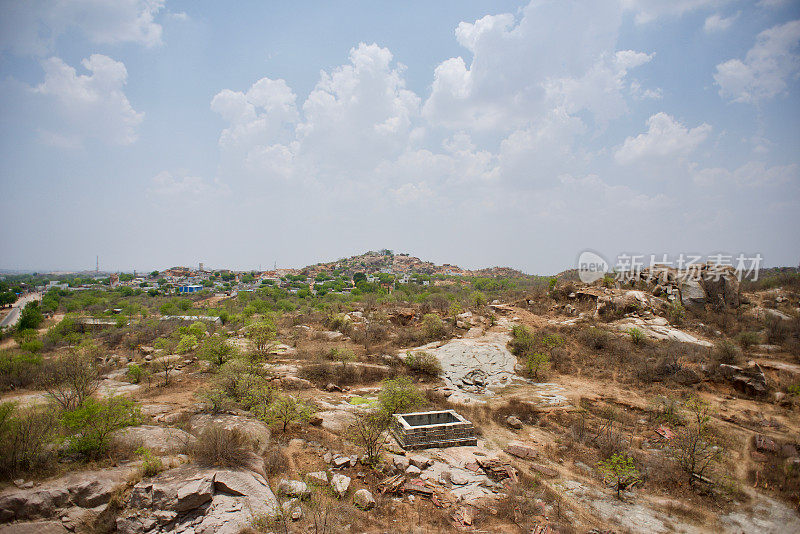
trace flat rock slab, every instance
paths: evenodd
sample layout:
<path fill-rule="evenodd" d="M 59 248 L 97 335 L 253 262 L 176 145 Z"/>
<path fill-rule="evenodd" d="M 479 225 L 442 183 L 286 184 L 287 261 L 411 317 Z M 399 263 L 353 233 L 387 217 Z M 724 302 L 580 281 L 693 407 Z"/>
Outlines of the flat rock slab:
<path fill-rule="evenodd" d="M 39 522 L 28 522 L 8 524 L 0 526 L 0 534 L 67 534 L 68 530 L 64 527 L 60 521 L 41 521 Z"/>
<path fill-rule="evenodd" d="M 627 332 L 633 328 L 637 328 L 643 332 L 647 337 L 657 340 L 671 340 L 708 347 L 714 346 L 709 342 L 698 338 L 686 332 L 670 326 L 666 319 L 659 317 L 655 317 L 650 319 L 636 318 L 627 318 L 612 323 L 612 327 L 622 332 Z"/>
<path fill-rule="evenodd" d="M 27 489 L 11 488 L 0 493 L 0 510 L 4 520 L 15 520 L 46 518 L 54 517 L 57 510 L 74 506 L 90 508 L 107 503 L 115 489 L 124 484 L 134 470 L 131 466 L 109 469 L 78 472 L 44 482 L 38 486 Z"/>
<path fill-rule="evenodd" d="M 511 442 L 504 450 L 506 453 L 521 459 L 534 459 L 538 456 L 538 452 L 531 446 L 523 443 L 515 442 Z"/>
<path fill-rule="evenodd" d="M 194 436 L 178 428 L 163 427 L 148 425 L 129 427 L 114 432 L 111 436 L 112 446 L 134 448 L 143 447 L 161 455 L 184 453 L 188 447 L 197 440 Z"/>
<path fill-rule="evenodd" d="M 495 390 L 509 385 L 518 378 L 514 369 L 518 359 L 506 348 L 511 338 L 507 333 L 492 332 L 480 337 L 453 340 L 440 346 L 427 345 L 414 350 L 424 350 L 438 358 L 442 366 L 445 382 L 452 386 L 476 393 Z"/>

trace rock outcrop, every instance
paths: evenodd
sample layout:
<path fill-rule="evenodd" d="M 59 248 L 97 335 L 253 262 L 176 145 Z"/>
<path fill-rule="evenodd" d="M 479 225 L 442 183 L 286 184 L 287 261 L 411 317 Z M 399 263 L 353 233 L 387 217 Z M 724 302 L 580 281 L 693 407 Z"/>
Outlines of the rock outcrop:
<path fill-rule="evenodd" d="M 181 532 L 237 534 L 240 530 L 249 525 L 254 517 L 278 515 L 279 511 L 278 502 L 266 481 L 261 475 L 245 470 L 211 469 L 194 466 L 181 466 L 140 482 L 134 486 L 126 503 L 126 508 L 116 519 L 117 531 L 124 534 L 142 534 L 154 532 Z"/>

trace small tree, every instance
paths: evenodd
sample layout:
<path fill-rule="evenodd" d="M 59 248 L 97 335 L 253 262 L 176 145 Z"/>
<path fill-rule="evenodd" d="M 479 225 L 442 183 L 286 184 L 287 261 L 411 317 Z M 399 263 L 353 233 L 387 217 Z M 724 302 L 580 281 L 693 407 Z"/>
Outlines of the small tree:
<path fill-rule="evenodd" d="M 533 379 L 538 380 L 539 378 L 539 373 L 546 371 L 549 367 L 550 360 L 548 355 L 543 353 L 535 353 L 535 352 L 528 355 L 526 362 L 526 369 L 528 373 Z"/>
<path fill-rule="evenodd" d="M 185 354 L 191 351 L 196 347 L 198 342 L 196 337 L 192 334 L 188 334 L 182 336 L 176 348 L 176 352 L 180 354 Z"/>
<path fill-rule="evenodd" d="M 366 412 L 360 412 L 356 414 L 354 422 L 349 427 L 347 433 L 350 439 L 363 448 L 368 462 L 373 464 L 379 459 L 380 453 L 383 447 L 385 434 L 390 422 L 390 418 L 386 412 L 381 410 L 374 410 Z"/>
<path fill-rule="evenodd" d="M 198 352 L 199 357 L 212 363 L 218 366 L 224 365 L 227 361 L 236 356 L 236 349 L 223 338 L 218 335 L 214 335 L 205 339 L 202 343 Z"/>
<path fill-rule="evenodd" d="M 408 376 L 400 376 L 393 379 L 387 379 L 382 382 L 383 386 L 379 395 L 379 399 L 382 409 L 386 414 L 403 413 L 420 406 L 424 404 L 424 399 L 422 395 L 419 391 L 413 384 Z"/>
<path fill-rule="evenodd" d="M 188 330 L 189 334 L 193 335 L 196 339 L 200 339 L 204 337 L 206 333 L 206 325 L 201 321 L 195 321 L 189 326 Z"/>
<path fill-rule="evenodd" d="M 621 453 L 616 453 L 606 460 L 598 462 L 597 467 L 603 476 L 604 480 L 613 482 L 615 487 L 618 499 L 619 499 L 621 490 L 640 480 L 640 474 L 636 468 L 633 459 Z"/>
<path fill-rule="evenodd" d="M 38 301 L 32 301 L 27 303 L 20 314 L 20 316 L 17 327 L 20 330 L 33 329 L 37 329 L 45 319 L 40 309 Z"/>
<path fill-rule="evenodd" d="M 308 421 L 315 411 L 312 406 L 289 395 L 277 395 L 263 415 L 263 418 L 267 423 L 275 425 L 281 425 L 284 433 L 292 423 L 298 423 Z"/>
<path fill-rule="evenodd" d="M 164 386 L 168 386 L 170 382 L 171 373 L 177 368 L 178 359 L 170 355 L 165 355 L 153 361 L 153 365 L 155 372 L 163 374 Z"/>
<path fill-rule="evenodd" d="M 251 341 L 253 345 L 254 351 L 260 354 L 265 354 L 272 345 L 276 337 L 276 328 L 272 321 L 263 318 L 262 320 L 249 326 L 247 330 L 247 336 Z"/>
<path fill-rule="evenodd" d="M 685 404 L 689 414 L 689 423 L 672 438 L 673 455 L 679 466 L 688 476 L 690 485 L 694 484 L 695 480 L 702 480 L 705 475 L 721 457 L 722 451 L 714 442 L 713 437 L 709 431 L 708 425 L 711 415 L 711 408 L 709 404 L 694 396 Z"/>

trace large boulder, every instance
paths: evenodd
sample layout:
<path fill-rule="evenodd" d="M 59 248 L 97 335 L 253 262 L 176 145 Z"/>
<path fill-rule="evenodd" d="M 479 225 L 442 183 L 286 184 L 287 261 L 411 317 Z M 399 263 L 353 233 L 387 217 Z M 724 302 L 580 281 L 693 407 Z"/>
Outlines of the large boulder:
<path fill-rule="evenodd" d="M 54 517 L 59 510 L 75 506 L 93 508 L 107 503 L 116 489 L 124 485 L 127 479 L 133 471 L 133 468 L 128 467 L 78 472 L 45 482 L 37 487 L 26 489 L 11 488 L 0 493 L 0 521 L 22 520 Z"/>
<path fill-rule="evenodd" d="M 285 376 L 280 379 L 280 383 L 283 388 L 291 390 L 299 390 L 310 389 L 315 386 L 309 381 L 305 379 L 294 376 Z"/>
<path fill-rule="evenodd" d="M 211 500 L 214 488 L 214 471 L 194 466 L 186 465 L 160 473 L 152 478 L 143 480 L 134 486 L 128 500 L 128 506 L 132 508 L 185 512 L 195 508 Z"/>
<path fill-rule="evenodd" d="M 171 532 L 194 532 L 198 534 L 237 534 L 252 523 L 253 517 L 276 516 L 279 510 L 279 505 L 266 480 L 259 474 L 244 470 L 216 469 L 204 469 L 193 466 L 183 466 L 162 473 L 135 486 L 127 502 L 128 508 L 119 515 L 116 522 L 117 531 L 126 534 L 144 534 L 152 531 Z"/>
<path fill-rule="evenodd" d="M 740 284 L 736 272 L 732 266 L 721 266 L 717 267 L 709 266 L 704 271 L 701 280 L 701 285 L 705 294 L 705 302 L 714 308 L 719 310 L 727 308 L 738 308 L 740 304 Z"/>
<path fill-rule="evenodd" d="M 340 497 L 344 496 L 348 489 L 350 484 L 351 479 L 345 475 L 339 473 L 332 475 L 331 482 L 331 487 L 336 494 Z"/>
<path fill-rule="evenodd" d="M 312 493 L 306 483 L 298 480 L 288 480 L 284 479 L 279 482 L 277 489 L 279 494 L 285 495 L 290 497 L 307 498 Z"/>
<path fill-rule="evenodd" d="M 376 502 L 372 494 L 369 490 L 365 489 L 360 489 L 355 492 L 354 497 L 354 505 L 363 510 L 369 510 L 375 507 Z"/>

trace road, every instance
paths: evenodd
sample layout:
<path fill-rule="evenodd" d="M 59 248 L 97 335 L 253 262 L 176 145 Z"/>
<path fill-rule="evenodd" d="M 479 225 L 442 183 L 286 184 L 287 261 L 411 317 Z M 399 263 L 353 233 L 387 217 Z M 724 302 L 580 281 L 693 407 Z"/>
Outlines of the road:
<path fill-rule="evenodd" d="M 15 326 L 19 319 L 20 313 L 27 303 L 34 300 L 41 300 L 41 294 L 37 292 L 38 293 L 31 293 L 24 296 L 17 300 L 12 306 L 11 310 L 0 322 L 0 328 L 11 327 Z"/>

